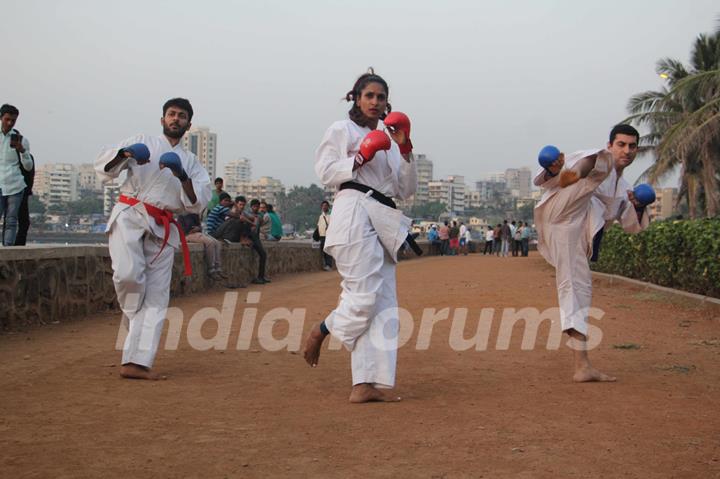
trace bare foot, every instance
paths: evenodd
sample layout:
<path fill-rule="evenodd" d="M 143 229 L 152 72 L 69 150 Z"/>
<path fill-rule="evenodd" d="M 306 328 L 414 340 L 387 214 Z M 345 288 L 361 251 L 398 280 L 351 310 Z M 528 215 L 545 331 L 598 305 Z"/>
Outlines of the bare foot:
<path fill-rule="evenodd" d="M 163 379 L 167 379 L 167 377 L 159 375 L 153 372 L 148 368 L 131 363 L 121 365 L 120 374 L 123 378 L 134 379 L 156 380 Z"/>
<path fill-rule="evenodd" d="M 349 400 L 352 403 L 383 402 L 397 402 L 401 401 L 401 397 L 394 395 L 389 391 L 386 392 L 376 388 L 372 385 L 367 383 L 361 383 L 353 386 Z"/>
<path fill-rule="evenodd" d="M 316 367 L 318 363 L 321 347 L 324 340 L 325 336 L 320 329 L 320 323 L 316 323 L 312 328 L 305 342 L 305 346 L 303 354 L 306 361 L 311 367 Z"/>
<path fill-rule="evenodd" d="M 576 371 L 573 377 L 573 381 L 578 382 L 614 382 L 617 380 L 615 377 L 609 376 L 603 373 L 592 367 L 586 367 L 580 369 Z"/>

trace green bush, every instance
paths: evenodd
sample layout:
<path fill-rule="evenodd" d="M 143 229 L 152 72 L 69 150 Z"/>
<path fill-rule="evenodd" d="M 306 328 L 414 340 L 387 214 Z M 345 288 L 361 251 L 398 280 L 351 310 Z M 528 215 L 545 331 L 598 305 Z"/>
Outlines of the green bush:
<path fill-rule="evenodd" d="M 671 220 L 654 222 L 642 233 L 635 235 L 626 234 L 617 224 L 605 232 L 598 262 L 592 263 L 592 270 L 629 277 L 656 284 L 714 297 L 720 297 L 720 219 L 707 219 L 705 220 Z"/>

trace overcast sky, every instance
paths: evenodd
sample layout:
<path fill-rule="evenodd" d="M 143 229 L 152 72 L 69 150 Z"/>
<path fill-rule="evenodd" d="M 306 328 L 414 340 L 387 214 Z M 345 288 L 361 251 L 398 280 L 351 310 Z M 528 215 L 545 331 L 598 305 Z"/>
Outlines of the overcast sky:
<path fill-rule="evenodd" d="M 189 97 L 195 109 L 194 126 L 207 126 L 218 135 L 219 165 L 242 156 L 253 160 L 253 176 L 271 175 L 288 185 L 318 183 L 313 170 L 314 152 L 327 126 L 345 116 L 349 105 L 340 100 L 369 65 L 389 82 L 392 107 L 411 116 L 415 153 L 425 153 L 434 161 L 436 178 L 459 173 L 470 184 L 485 173 L 523 166 L 535 167 L 537 151 L 548 142 L 568 151 L 605 145 L 610 127 L 626 116 L 626 104 L 631 95 L 663 85 L 654 70 L 657 60 L 668 55 L 687 63 L 692 42 L 699 33 L 715 31 L 720 10 L 717 0 L 547 1 L 351 1 L 332 0 L 240 1 L 126 0 L 122 2 L 25 0 L 3 3 L 0 101 L 15 104 L 21 112 L 17 127 L 28 139 L 39 164 L 55 162 L 92 163 L 100 147 L 139 133 L 160 134 L 161 105 L 171 96 Z M 628 178 L 633 181 L 649 160 L 630 167 Z"/>

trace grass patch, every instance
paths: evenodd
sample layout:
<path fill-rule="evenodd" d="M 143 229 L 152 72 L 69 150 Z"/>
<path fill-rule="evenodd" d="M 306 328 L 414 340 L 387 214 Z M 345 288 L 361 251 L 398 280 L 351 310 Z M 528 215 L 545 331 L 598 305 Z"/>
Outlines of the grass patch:
<path fill-rule="evenodd" d="M 614 349 L 627 350 L 638 350 L 642 348 L 639 344 L 631 343 L 624 343 L 622 344 L 614 344 L 613 347 Z"/>
<path fill-rule="evenodd" d="M 638 292 L 633 295 L 634 299 L 645 301 L 670 301 L 671 299 L 669 295 L 658 292 L 648 291 L 644 291 L 642 292 Z"/>
<path fill-rule="evenodd" d="M 632 295 L 633 299 L 641 301 L 657 302 L 669 304 L 687 309 L 694 310 L 702 309 L 704 304 L 694 299 L 672 294 L 655 291 L 642 291 L 644 292 L 639 292 Z"/>

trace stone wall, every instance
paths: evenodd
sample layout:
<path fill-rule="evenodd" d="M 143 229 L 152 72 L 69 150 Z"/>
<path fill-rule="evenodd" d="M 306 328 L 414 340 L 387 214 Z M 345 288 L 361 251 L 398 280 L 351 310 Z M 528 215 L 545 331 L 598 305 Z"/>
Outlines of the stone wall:
<path fill-rule="evenodd" d="M 0 331 L 16 330 L 38 325 L 81 318 L 96 312 L 117 308 L 109 252 L 106 245 L 35 245 L 23 247 L 0 248 Z M 313 249 L 309 242 L 282 241 L 278 243 L 263 243 L 268 254 L 267 275 L 272 278 L 275 274 L 320 270 L 319 249 Z M 171 296 L 189 295 L 216 287 L 207 275 L 202 245 L 190 244 L 193 277 L 183 277 L 183 262 L 181 253 L 176 254 L 171 287 Z M 223 269 L 230 277 L 228 284 L 248 283 L 257 272 L 258 257 L 249 247 L 234 244 L 223 246 Z"/>
<path fill-rule="evenodd" d="M 107 245 L 48 245 L 0 248 L 0 331 L 20 330 L 33 326 L 82 318 L 96 312 L 118 309 L 112 278 L 111 262 Z M 313 271 L 321 269 L 319 250 L 312 248 L 310 241 L 263 242 L 268 255 L 266 275 L 271 278 L 277 274 Z M 171 296 L 188 295 L 219 287 L 207 275 L 204 252 L 201 245 L 190 244 L 193 277 L 183 277 L 184 267 L 181 252 L 176 252 L 171 285 Z M 258 257 L 249 247 L 233 244 L 223 246 L 223 271 L 231 277 L 224 284 L 247 284 L 257 273 Z M 425 254 L 430 254 L 428 242 L 420 241 Z M 401 259 L 410 259 L 416 256 L 411 252 L 401 255 Z"/>

